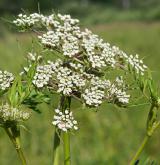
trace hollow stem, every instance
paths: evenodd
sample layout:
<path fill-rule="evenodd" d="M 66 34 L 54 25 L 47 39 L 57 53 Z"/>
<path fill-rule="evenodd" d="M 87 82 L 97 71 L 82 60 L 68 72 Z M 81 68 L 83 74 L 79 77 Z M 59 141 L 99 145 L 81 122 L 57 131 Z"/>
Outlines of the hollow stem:
<path fill-rule="evenodd" d="M 63 141 L 64 155 L 64 165 L 71 165 L 70 149 L 70 137 L 69 132 L 64 132 L 63 135 Z"/>
<path fill-rule="evenodd" d="M 64 165 L 71 165 L 71 160 L 70 145 L 70 135 L 68 130 L 67 132 L 63 132 L 63 143 L 64 157 Z M 65 97 L 64 101 L 64 105 L 63 105 L 62 109 L 64 112 L 66 108 L 67 109 L 70 111 L 71 101 L 71 97 Z"/>
<path fill-rule="evenodd" d="M 130 165 L 135 165 L 136 162 L 138 158 L 142 152 L 149 139 L 149 137 L 150 136 L 146 135 L 143 140 L 140 146 L 134 156 L 130 162 Z"/>
<path fill-rule="evenodd" d="M 13 132 L 9 129 L 11 128 L 6 128 L 5 126 L 4 130 L 5 128 L 5 131 L 13 144 L 17 152 L 17 154 L 20 160 L 21 160 L 21 164 L 23 165 L 27 165 L 25 157 L 23 152 L 21 148 L 20 141 L 19 137 L 15 137 L 12 133 Z"/>
<path fill-rule="evenodd" d="M 53 165 L 59 165 L 59 154 L 60 140 L 60 132 L 61 134 L 60 130 L 56 130 L 55 128 L 54 138 L 53 149 Z"/>

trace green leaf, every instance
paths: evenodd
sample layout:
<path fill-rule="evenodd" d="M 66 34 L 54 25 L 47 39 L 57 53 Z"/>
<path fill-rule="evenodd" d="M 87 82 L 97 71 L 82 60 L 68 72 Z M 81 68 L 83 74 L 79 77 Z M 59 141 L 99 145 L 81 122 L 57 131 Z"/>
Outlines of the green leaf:
<path fill-rule="evenodd" d="M 9 101 L 12 106 L 15 106 L 17 103 L 17 88 L 18 78 L 15 78 L 15 79 L 12 86 L 9 91 L 8 96 Z"/>
<path fill-rule="evenodd" d="M 50 102 L 50 97 L 47 93 L 45 94 L 40 92 L 34 91 L 32 91 L 28 97 L 23 101 L 23 104 L 27 106 L 33 110 L 39 113 L 41 113 L 38 108 L 38 105 L 44 103 L 45 103 L 49 104 Z"/>

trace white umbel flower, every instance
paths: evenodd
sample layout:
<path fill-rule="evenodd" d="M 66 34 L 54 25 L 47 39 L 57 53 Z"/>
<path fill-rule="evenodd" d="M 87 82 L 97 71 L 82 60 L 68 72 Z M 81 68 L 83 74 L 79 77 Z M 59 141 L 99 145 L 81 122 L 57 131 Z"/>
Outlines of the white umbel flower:
<path fill-rule="evenodd" d="M 102 90 L 97 89 L 97 87 L 92 87 L 89 89 L 85 89 L 84 93 L 82 95 L 83 99 L 84 99 L 86 104 L 90 106 L 94 106 L 97 107 L 101 104 L 103 99 L 105 95 L 104 96 L 104 91 Z"/>
<path fill-rule="evenodd" d="M 38 66 L 36 72 L 35 76 L 34 77 L 33 84 L 39 88 L 41 88 L 45 86 L 49 83 L 50 78 L 52 77 L 52 73 L 53 73 L 52 69 L 50 65 L 46 65 L 42 66 Z"/>
<path fill-rule="evenodd" d="M 31 114 L 28 112 L 19 110 L 19 109 L 12 107 L 9 106 L 9 104 L 4 104 L 6 105 L 1 105 L 0 108 L 0 118 L 4 121 L 16 121 L 25 120 L 29 119 L 29 118 Z"/>
<path fill-rule="evenodd" d="M 5 90 L 10 87 L 11 83 L 13 82 L 14 78 L 13 74 L 6 71 L 0 71 L 0 88 L 1 90 Z"/>
<path fill-rule="evenodd" d="M 53 31 L 48 31 L 47 33 L 42 35 L 43 36 L 38 36 L 38 37 L 43 45 L 46 47 L 53 48 L 58 47 L 60 43 L 60 38 L 59 34 Z"/>
<path fill-rule="evenodd" d="M 46 47 L 52 50 L 56 50 L 64 55 L 64 56 L 72 58 L 78 58 L 74 56 L 76 56 L 80 51 L 83 58 L 81 58 L 82 62 L 86 62 L 90 64 L 92 68 L 96 68 L 101 69 L 105 67 L 110 67 L 114 68 L 116 67 L 123 68 L 127 68 L 128 64 L 132 67 L 132 69 L 139 73 L 143 75 L 147 67 L 143 63 L 143 61 L 139 59 L 138 55 L 134 56 L 130 55 L 130 57 L 116 46 L 112 46 L 108 43 L 104 42 L 99 36 L 94 34 L 86 28 L 85 31 L 81 31 L 78 25 L 79 20 L 71 18 L 70 15 L 53 14 L 46 16 L 37 13 L 33 13 L 28 16 L 24 14 L 20 14 L 14 22 L 17 26 L 24 28 L 28 27 L 29 28 L 33 26 L 33 28 L 39 26 L 44 28 L 48 31 L 40 36 L 39 35 L 40 42 Z"/>
<path fill-rule="evenodd" d="M 78 24 L 80 22 L 76 19 L 72 19 L 70 15 L 53 14 L 46 16 L 39 14 L 35 13 L 27 16 L 20 14 L 14 22 L 17 26 L 21 26 L 23 29 L 32 26 L 32 29 L 39 27 L 43 28 L 45 32 L 39 36 L 40 42 L 44 47 L 49 49 L 51 52 L 56 51 L 58 56 L 60 56 L 61 62 L 51 62 L 44 65 L 38 66 L 33 82 L 37 88 L 47 87 L 50 89 L 54 89 L 49 85 L 53 84 L 54 88 L 57 92 L 62 94 L 66 96 L 77 96 L 88 105 L 97 107 L 97 106 L 101 105 L 102 101 L 106 100 L 115 104 L 128 104 L 130 96 L 126 91 L 125 84 L 121 79 L 117 79 L 113 82 L 110 80 L 106 79 L 107 72 L 111 70 L 120 69 L 127 72 L 132 73 L 129 71 L 136 71 L 134 72 L 143 76 L 147 68 L 140 59 L 138 55 L 133 56 L 131 55 L 129 56 L 118 47 L 113 45 L 113 46 L 106 42 L 101 38 L 87 29 L 86 28 L 83 32 L 80 28 Z"/>
<path fill-rule="evenodd" d="M 124 104 L 124 105 L 129 103 L 130 95 L 126 93 L 125 89 L 126 90 L 125 84 L 122 77 L 117 77 L 114 83 L 111 84 L 108 89 L 106 97 L 108 100 L 108 101 L 119 104 Z"/>
<path fill-rule="evenodd" d="M 62 113 L 59 109 L 55 109 L 55 113 L 52 124 L 56 126 L 63 131 L 65 131 L 65 132 L 71 129 L 78 130 L 77 123 L 76 119 L 75 121 L 73 115 L 73 114 L 71 111 L 70 113 L 68 109 L 67 109 L 63 112 Z"/>
<path fill-rule="evenodd" d="M 131 55 L 129 56 L 127 62 L 128 60 L 128 62 L 133 68 L 136 72 L 136 73 L 140 74 L 139 73 L 142 75 L 144 75 L 144 73 L 147 68 L 147 66 L 143 64 L 143 61 L 139 59 L 139 55 L 136 54 L 136 56 Z"/>

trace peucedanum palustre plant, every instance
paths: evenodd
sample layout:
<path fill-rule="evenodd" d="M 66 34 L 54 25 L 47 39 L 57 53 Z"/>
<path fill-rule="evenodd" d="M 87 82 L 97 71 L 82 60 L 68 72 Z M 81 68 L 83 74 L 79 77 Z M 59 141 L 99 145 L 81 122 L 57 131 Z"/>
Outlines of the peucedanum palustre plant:
<path fill-rule="evenodd" d="M 20 146 L 20 130 L 19 123 L 29 118 L 31 114 L 31 110 L 34 110 L 36 105 L 42 102 L 50 101 L 50 95 L 56 92 L 60 95 L 59 105 L 53 112 L 53 121 L 51 122 L 55 127 L 55 132 L 53 152 L 53 164 L 58 164 L 58 148 L 60 144 L 63 144 L 64 152 L 64 165 L 71 165 L 70 143 L 70 132 L 79 130 L 77 121 L 74 117 L 74 112 L 71 105 L 73 98 L 90 108 L 97 108 L 104 102 L 118 106 L 122 108 L 126 108 L 134 103 L 135 103 L 134 91 L 141 91 L 143 95 L 151 105 L 148 117 L 146 136 L 142 144 L 129 164 L 134 164 L 138 159 L 147 141 L 159 124 L 157 117 L 157 111 L 160 102 L 156 88 L 154 87 L 152 78 L 148 68 L 139 57 L 138 55 L 128 55 L 117 47 L 105 42 L 97 35 L 93 34 L 90 30 L 86 29 L 82 31 L 79 26 L 79 20 L 73 19 L 68 15 L 54 14 L 47 16 L 41 14 L 36 13 L 28 15 L 24 14 L 19 14 L 17 19 L 13 21 L 20 31 L 29 31 L 36 34 L 41 50 L 29 52 L 27 58 L 27 66 L 24 67 L 22 72 L 16 76 L 6 71 L 0 71 L 0 85 L 2 100 L 0 110 L 1 125 L 6 131 L 6 132 L 12 141 L 23 164 L 28 164 Z M 53 55 L 48 58 L 48 54 Z"/>

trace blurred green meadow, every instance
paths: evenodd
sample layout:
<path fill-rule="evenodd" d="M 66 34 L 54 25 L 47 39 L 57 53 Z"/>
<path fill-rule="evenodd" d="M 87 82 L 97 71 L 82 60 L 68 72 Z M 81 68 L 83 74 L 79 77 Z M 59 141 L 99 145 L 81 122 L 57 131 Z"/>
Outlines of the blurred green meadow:
<path fill-rule="evenodd" d="M 71 135 L 71 141 L 72 163 L 74 165 L 127 165 L 129 161 L 137 149 L 143 138 L 145 133 L 145 127 L 147 115 L 149 109 L 149 105 L 132 107 L 125 109 L 121 109 L 104 103 L 97 111 L 90 109 L 83 108 L 75 99 L 72 104 L 72 109 L 74 112 L 75 116 L 79 123 L 80 130 Z M 160 80 L 160 23 L 158 22 L 147 23 L 135 22 L 117 22 L 113 23 L 87 26 L 93 31 L 101 36 L 106 41 L 116 45 L 130 54 L 138 53 L 153 72 L 154 78 L 158 84 Z M 55 95 L 53 106 L 42 104 L 39 108 L 41 112 L 40 115 L 33 111 L 31 119 L 25 123 L 27 130 L 22 129 L 22 142 L 25 153 L 29 163 L 29 165 L 51 165 L 51 160 L 54 128 L 51 124 L 53 116 L 53 110 L 57 105 L 57 100 L 58 96 Z M 1 34 L 0 41 L 0 69 L 4 69 L 15 73 L 20 70 L 20 69 L 24 63 L 24 59 L 27 54 L 27 52 L 32 50 L 36 44 L 36 40 L 34 39 L 34 35 L 12 33 L 5 30 L 5 32 Z M 160 130 L 159 128 L 150 140 L 147 146 L 141 156 L 141 165 L 149 165 L 153 164 L 158 165 L 160 164 Z M 16 165 L 20 164 L 17 157 L 16 152 L 9 139 L 2 128 L 0 130 L 0 165 Z M 60 165 L 62 165 L 63 158 L 61 153 L 60 161 Z M 60 152 L 63 153 L 62 147 Z"/>

